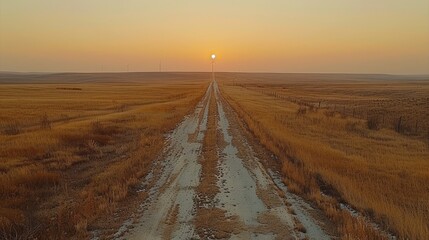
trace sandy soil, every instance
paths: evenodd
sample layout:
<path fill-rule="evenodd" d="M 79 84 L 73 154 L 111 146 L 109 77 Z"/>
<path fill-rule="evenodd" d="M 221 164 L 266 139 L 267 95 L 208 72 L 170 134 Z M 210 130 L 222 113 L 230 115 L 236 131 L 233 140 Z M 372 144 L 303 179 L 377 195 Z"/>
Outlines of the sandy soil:
<path fill-rule="evenodd" d="M 215 239 L 220 238 L 243 239 L 333 239 L 323 228 L 324 224 L 314 217 L 314 209 L 302 199 L 290 193 L 275 172 L 265 169 L 260 160 L 255 153 L 236 123 L 237 119 L 232 117 L 231 109 L 223 99 L 219 91 L 216 81 L 213 81 L 194 113 L 184 119 L 181 123 L 167 138 L 167 147 L 164 152 L 164 157 L 153 166 L 153 170 L 142 183 L 142 191 L 148 191 L 150 196 L 141 206 L 141 217 L 126 221 L 121 229 L 115 235 L 115 239 Z M 212 136 L 217 143 L 210 147 L 215 149 L 217 157 L 211 159 L 210 166 L 215 166 L 215 178 L 201 177 L 204 162 L 203 141 L 208 127 L 216 129 L 217 133 Z M 206 179 L 215 179 L 214 183 L 209 184 L 205 182 L 207 186 L 215 188 L 216 195 L 206 199 L 209 203 L 202 204 L 199 199 L 198 186 Z M 203 218 L 198 214 L 208 214 L 210 218 L 206 223 L 200 224 L 196 222 Z M 211 234 L 211 228 L 225 232 L 221 234 Z M 211 121 L 213 125 L 208 125 L 207 120 L 216 116 L 216 121 Z M 214 111 L 209 111 L 209 106 L 216 106 Z"/>

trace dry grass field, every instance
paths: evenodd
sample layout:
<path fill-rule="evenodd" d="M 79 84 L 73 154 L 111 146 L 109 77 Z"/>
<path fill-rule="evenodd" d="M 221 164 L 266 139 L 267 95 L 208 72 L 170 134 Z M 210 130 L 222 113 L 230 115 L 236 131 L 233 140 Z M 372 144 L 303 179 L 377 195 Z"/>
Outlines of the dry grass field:
<path fill-rule="evenodd" d="M 372 123 L 371 128 L 377 129 L 382 128 L 392 129 L 403 134 L 429 138 L 429 125 L 426 121 L 429 117 L 429 84 L 426 77 L 411 77 L 408 81 L 406 76 L 372 75 L 361 75 L 343 74 L 333 75 L 301 74 L 295 75 L 291 74 L 287 76 L 289 84 L 282 84 L 281 74 L 273 74 L 268 77 L 268 81 L 264 81 L 267 76 L 249 75 L 244 74 L 243 77 L 250 80 L 244 87 L 278 98 L 311 108 L 327 109 L 329 115 L 338 114 L 344 117 L 350 117 L 368 120 Z"/>
<path fill-rule="evenodd" d="M 164 135 L 175 127 L 189 111 L 193 109 L 204 93 L 209 79 L 209 74 L 158 74 L 154 73 L 92 74 L 14 74 L 2 73 L 0 77 L 0 225 L 4 238 L 17 234 L 25 239 L 36 236 L 46 239 L 68 239 L 72 237 L 82 238 L 86 236 L 91 228 L 101 217 L 114 212 L 117 205 L 135 191 L 128 191 L 139 184 L 139 179 L 146 174 L 151 162 L 156 160 L 163 148 Z"/>
<path fill-rule="evenodd" d="M 418 77 L 374 75 L 284 74 L 238 74 L 218 74 L 217 79 L 223 94 L 249 129 L 265 147 L 278 156 L 285 182 L 290 190 L 303 195 L 317 203 L 338 225 L 344 239 L 359 236 L 363 239 L 376 239 L 380 237 L 372 228 L 362 225 L 346 211 L 340 208 L 340 203 L 346 203 L 379 225 L 379 227 L 393 233 L 403 239 L 429 239 L 429 233 L 429 142 L 429 77 Z"/>
<path fill-rule="evenodd" d="M 0 77 L 0 219 L 0 238 L 13 239 L 15 235 L 25 238 L 38 237 L 42 239 L 86 239 L 95 234 L 93 230 L 107 229 L 108 236 L 112 236 L 124 219 L 118 216 L 124 212 L 125 219 L 147 196 L 147 191 L 139 191 L 142 178 L 148 174 L 153 162 L 159 160 L 164 147 L 165 135 L 176 127 L 183 117 L 193 111 L 203 96 L 209 83 L 210 75 L 205 73 L 39 74 L 24 74 L 2 73 Z M 278 167 L 289 190 L 309 200 L 331 220 L 342 239 L 384 239 L 383 231 L 392 233 L 402 239 L 428 239 L 429 235 L 429 184 L 429 79 L 422 77 L 376 75 L 278 74 L 217 73 L 216 77 L 222 96 L 235 112 L 239 124 L 249 130 L 247 134 L 258 141 L 278 158 L 278 162 L 268 168 Z M 219 191 L 214 185 L 219 174 L 217 148 L 225 143 L 216 138 L 220 120 L 214 96 L 208 104 L 208 127 L 203 142 L 201 163 L 203 163 L 201 182 L 197 189 L 200 195 L 212 200 Z M 219 230 L 215 236 L 229 236 L 238 228 L 232 223 L 227 226 L 212 219 L 223 219 L 224 212 L 215 208 L 209 210 L 201 208 L 197 213 L 197 222 L 229 229 L 228 234 Z M 171 214 L 171 221 L 175 222 L 180 210 L 177 204 Z M 203 119 L 203 110 L 198 117 Z M 195 134 L 188 137 L 195 140 Z"/>

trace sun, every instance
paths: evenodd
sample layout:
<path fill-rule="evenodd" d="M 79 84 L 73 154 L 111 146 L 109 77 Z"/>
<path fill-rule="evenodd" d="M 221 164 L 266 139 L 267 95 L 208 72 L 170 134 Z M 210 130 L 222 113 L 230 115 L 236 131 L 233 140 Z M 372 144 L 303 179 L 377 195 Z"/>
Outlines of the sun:
<path fill-rule="evenodd" d="M 213 61 L 216 57 L 216 55 L 214 54 L 213 55 L 212 53 L 211 58 Z"/>

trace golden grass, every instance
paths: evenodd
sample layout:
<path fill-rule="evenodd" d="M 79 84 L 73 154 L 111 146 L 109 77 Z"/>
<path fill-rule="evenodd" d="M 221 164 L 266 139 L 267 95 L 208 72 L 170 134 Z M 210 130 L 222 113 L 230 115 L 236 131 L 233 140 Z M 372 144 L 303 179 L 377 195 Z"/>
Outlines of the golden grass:
<path fill-rule="evenodd" d="M 218 76 L 222 92 L 259 141 L 280 158 L 286 183 L 292 191 L 303 194 L 318 203 L 332 219 L 342 222 L 339 227 L 345 239 L 375 239 L 379 237 L 376 232 L 358 219 L 354 219 L 346 212 L 335 207 L 337 201 L 345 201 L 382 226 L 402 238 L 417 239 L 427 239 L 429 235 L 428 221 L 429 217 L 429 162 L 429 148 L 424 133 L 416 136 L 396 132 L 393 128 L 382 124 L 380 130 L 369 130 L 366 119 L 352 116 L 327 108 L 320 108 L 295 100 L 303 96 L 310 95 L 316 99 L 321 99 L 326 102 L 333 98 L 343 98 L 352 92 L 358 92 L 362 95 L 369 94 L 373 99 L 382 98 L 390 98 L 393 102 L 411 104 L 406 99 L 411 88 L 422 95 L 429 96 L 429 89 L 420 87 L 428 85 L 427 81 L 409 83 L 400 81 L 387 84 L 387 89 L 395 89 L 394 93 L 389 91 L 384 92 L 379 89 L 380 82 L 352 82 L 342 81 L 299 83 L 286 79 L 282 82 L 278 80 L 270 81 L 270 76 L 265 76 L 264 80 L 247 79 L 240 75 L 225 75 Z M 391 107 L 405 115 L 409 111 L 426 113 L 429 109 L 417 102 L 413 106 L 400 104 Z M 428 115 L 416 115 L 421 122 L 429 122 Z M 287 93 L 289 97 L 282 97 L 274 92 L 284 88 L 283 93 Z M 320 190 L 336 198 L 335 201 L 321 195 Z M 367 100 L 366 107 L 371 106 L 371 100 Z M 326 91 L 332 86 L 335 91 Z"/>
<path fill-rule="evenodd" d="M 164 74 L 147 80 L 136 77 L 129 81 L 124 80 L 122 75 L 104 76 L 89 75 L 98 81 L 87 83 L 38 83 L 0 84 L 0 226 L 6 231 L 19 233 L 23 236 L 30 231 L 35 236 L 50 239 L 67 239 L 71 237 L 86 238 L 92 225 L 103 216 L 112 213 L 119 204 L 129 196 L 131 190 L 149 170 L 152 161 L 156 160 L 162 151 L 165 134 L 174 128 L 184 116 L 192 110 L 203 95 L 208 82 L 208 75 L 187 75 L 188 79 L 176 80 L 174 75 Z M 59 76 L 63 79 L 74 79 L 72 74 Z M 109 78 L 111 82 L 102 82 L 105 78 Z M 33 229 L 27 230 L 30 225 Z"/>

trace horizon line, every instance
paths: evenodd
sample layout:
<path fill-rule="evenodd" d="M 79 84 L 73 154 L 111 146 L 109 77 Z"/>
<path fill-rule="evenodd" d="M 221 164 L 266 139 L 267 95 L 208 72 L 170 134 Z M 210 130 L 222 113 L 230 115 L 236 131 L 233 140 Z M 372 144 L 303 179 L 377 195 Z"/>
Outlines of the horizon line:
<path fill-rule="evenodd" d="M 162 72 L 156 71 L 128 71 L 130 72 L 124 71 L 14 71 L 0 70 L 0 74 L 118 74 L 153 73 L 160 73 L 158 74 L 167 73 L 209 73 L 210 75 L 211 71 L 160 71 Z M 322 74 L 331 75 L 379 75 L 402 76 L 412 76 L 429 77 L 429 73 L 416 74 L 412 73 L 405 73 L 401 74 L 391 73 L 386 73 L 352 72 L 279 72 L 257 71 L 254 72 L 250 71 L 218 71 L 217 73 L 231 73 L 254 74 L 319 74 L 324 75 Z"/>

